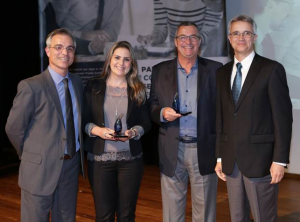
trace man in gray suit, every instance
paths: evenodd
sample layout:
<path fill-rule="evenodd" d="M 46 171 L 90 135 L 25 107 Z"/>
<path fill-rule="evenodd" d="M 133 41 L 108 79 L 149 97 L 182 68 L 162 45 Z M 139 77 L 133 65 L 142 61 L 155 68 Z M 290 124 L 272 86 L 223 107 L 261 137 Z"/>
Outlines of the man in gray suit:
<path fill-rule="evenodd" d="M 78 178 L 80 170 L 80 163 L 83 174 L 83 158 L 84 156 L 82 144 L 81 121 L 81 112 L 83 85 L 81 78 L 68 72 L 68 67 L 72 64 L 74 56 L 76 45 L 75 39 L 67 29 L 57 29 L 48 35 L 45 50 L 49 59 L 49 66 L 45 71 L 40 74 L 21 81 L 18 86 L 18 92 L 14 100 L 6 125 L 6 132 L 12 144 L 15 148 L 21 160 L 19 175 L 19 185 L 21 188 L 21 219 L 26 222 L 49 221 L 49 215 L 51 210 L 51 221 L 75 221 L 78 186 Z"/>
<path fill-rule="evenodd" d="M 150 98 L 151 112 L 152 120 L 160 125 L 158 143 L 161 178 L 161 182 L 163 209 L 163 218 L 164 222 L 185 222 L 186 197 L 188 184 L 190 180 L 192 197 L 192 213 L 193 221 L 202 222 L 212 222 L 216 221 L 216 211 L 217 177 L 213 170 L 216 163 L 215 152 L 215 140 L 216 136 L 215 115 L 216 83 L 216 70 L 222 66 L 222 64 L 214 61 L 202 58 L 197 56 L 199 51 L 201 40 L 197 27 L 193 22 L 183 22 L 178 26 L 174 40 L 179 56 L 172 60 L 163 62 L 153 67 L 152 74 Z M 179 107 L 171 106 L 176 93 L 179 93 Z"/>

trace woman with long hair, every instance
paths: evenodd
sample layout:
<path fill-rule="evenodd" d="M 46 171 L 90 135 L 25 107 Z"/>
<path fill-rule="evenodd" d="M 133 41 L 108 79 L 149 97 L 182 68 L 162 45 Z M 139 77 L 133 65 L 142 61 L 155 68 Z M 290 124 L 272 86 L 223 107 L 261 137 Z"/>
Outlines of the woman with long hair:
<path fill-rule="evenodd" d="M 144 84 L 139 80 L 137 64 L 132 46 L 127 41 L 121 41 L 115 43 L 107 54 L 106 60 L 101 75 L 88 81 L 84 91 L 83 122 L 83 126 L 87 135 L 85 142 L 85 150 L 87 151 L 88 167 L 88 176 L 91 186 L 94 199 L 96 214 L 96 221 L 115 221 L 115 214 L 117 217 L 117 221 L 135 221 L 135 216 L 136 204 L 143 172 L 142 146 L 140 138 L 146 132 L 150 130 L 151 126 L 150 116 L 146 98 L 146 90 Z M 121 126 L 122 130 L 119 132 Z"/>

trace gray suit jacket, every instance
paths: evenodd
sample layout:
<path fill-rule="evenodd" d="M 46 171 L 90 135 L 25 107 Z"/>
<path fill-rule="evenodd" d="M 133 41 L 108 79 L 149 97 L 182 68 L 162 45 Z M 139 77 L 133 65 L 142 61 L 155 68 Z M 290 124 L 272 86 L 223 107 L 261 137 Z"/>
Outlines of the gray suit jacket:
<path fill-rule="evenodd" d="M 20 157 L 21 161 L 19 173 L 19 186 L 24 190 L 35 195 L 49 195 L 53 193 L 57 185 L 63 164 L 63 160 L 59 159 L 64 155 L 66 142 L 66 133 L 64 125 L 63 116 L 58 94 L 54 83 L 48 70 L 45 70 L 43 73 L 21 81 L 18 86 L 18 92 L 14 100 L 13 105 L 8 118 L 6 126 L 6 132 L 12 144 L 15 148 Z M 84 157 L 81 127 L 81 113 L 83 89 L 82 81 L 80 77 L 70 73 L 70 78 L 74 88 L 78 108 L 79 132 L 78 139 L 79 137 L 80 146 L 82 173 L 83 171 L 83 161 Z"/>

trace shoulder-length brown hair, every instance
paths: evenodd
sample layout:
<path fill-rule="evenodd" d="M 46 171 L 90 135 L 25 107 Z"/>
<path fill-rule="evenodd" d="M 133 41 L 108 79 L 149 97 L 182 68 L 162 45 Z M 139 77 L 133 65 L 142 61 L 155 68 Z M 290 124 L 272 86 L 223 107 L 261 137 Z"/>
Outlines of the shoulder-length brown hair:
<path fill-rule="evenodd" d="M 146 98 L 146 89 L 143 83 L 139 80 L 138 75 L 138 71 L 137 62 L 134 56 L 134 51 L 130 43 L 126 41 L 119 41 L 114 44 L 109 51 L 106 57 L 105 63 L 101 74 L 100 77 L 105 79 L 107 81 L 110 76 L 111 72 L 111 70 L 110 63 L 115 50 L 119 48 L 123 48 L 127 49 L 130 53 L 131 63 L 131 67 L 126 76 L 127 83 L 132 90 L 131 91 L 131 95 L 129 95 L 132 100 L 134 100 L 140 105 L 145 102 Z"/>

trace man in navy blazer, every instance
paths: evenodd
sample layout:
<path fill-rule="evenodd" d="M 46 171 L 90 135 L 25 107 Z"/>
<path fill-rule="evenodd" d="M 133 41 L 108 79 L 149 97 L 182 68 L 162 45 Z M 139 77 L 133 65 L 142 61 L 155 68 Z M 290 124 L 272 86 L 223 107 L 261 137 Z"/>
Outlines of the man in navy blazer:
<path fill-rule="evenodd" d="M 216 70 L 223 65 L 214 61 L 202 58 L 197 56 L 201 41 L 197 27 L 193 22 L 183 22 L 178 26 L 175 39 L 174 39 L 178 54 L 178 57 L 172 60 L 163 62 L 153 67 L 152 74 L 150 97 L 149 98 L 151 109 L 151 119 L 159 125 L 159 134 L 158 143 L 163 209 L 163 221 L 168 222 L 185 222 L 186 196 L 188 184 L 190 180 L 192 197 L 193 221 L 206 221 L 211 222 L 216 221 L 216 209 L 217 177 L 213 170 L 216 163 L 215 152 L 215 117 L 216 81 Z M 179 96 L 179 107 L 172 106 L 173 101 L 177 92 Z"/>
<path fill-rule="evenodd" d="M 21 160 L 19 174 L 19 185 L 21 188 L 21 220 L 25 222 L 48 221 L 51 210 L 51 221 L 75 221 L 78 186 L 78 178 L 80 170 L 80 162 L 82 174 L 84 156 L 82 144 L 81 121 L 81 113 L 83 86 L 81 78 L 68 72 L 68 67 L 72 64 L 74 56 L 76 44 L 75 39 L 67 29 L 57 29 L 48 35 L 46 43 L 46 52 L 49 58 L 49 66 L 45 71 L 40 74 L 21 81 L 18 86 L 18 92 L 14 100 L 6 125 L 6 132 L 12 144 L 15 148 Z M 67 121 L 68 117 L 67 107 L 70 107 L 70 114 L 73 110 L 74 131 L 70 130 L 69 132 L 74 132 L 75 136 L 72 147 L 67 147 L 68 135 Z M 72 106 L 68 105 L 65 101 L 68 96 L 65 94 L 68 89 Z M 68 88 L 65 88 L 64 82 L 68 82 Z M 73 148 L 72 153 L 68 153 L 69 148 Z"/>
<path fill-rule="evenodd" d="M 235 222 L 245 222 L 250 221 L 250 206 L 255 222 L 277 222 L 277 207 L 278 185 L 284 174 L 284 166 L 289 163 L 289 156 L 292 127 L 292 107 L 284 67 L 279 63 L 260 56 L 254 52 L 254 44 L 257 37 L 256 32 L 256 24 L 250 16 L 241 15 L 233 18 L 228 25 L 229 40 L 234 52 L 234 60 L 230 62 L 217 71 L 217 133 L 216 156 L 218 160 L 215 170 L 220 179 L 226 181 L 230 207 L 231 220 Z"/>

